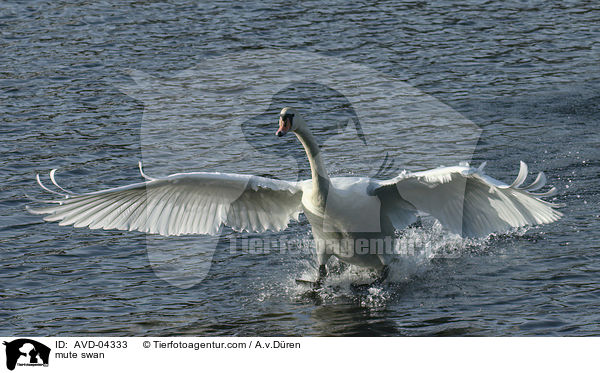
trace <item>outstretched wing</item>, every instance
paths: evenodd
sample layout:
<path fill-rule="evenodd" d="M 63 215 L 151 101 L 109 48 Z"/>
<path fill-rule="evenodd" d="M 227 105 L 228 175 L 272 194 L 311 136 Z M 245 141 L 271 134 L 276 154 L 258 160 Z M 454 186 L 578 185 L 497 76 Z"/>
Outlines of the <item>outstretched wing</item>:
<path fill-rule="evenodd" d="M 149 178 L 142 174 L 148 181 L 96 192 L 77 195 L 69 193 L 59 200 L 45 201 L 51 205 L 38 208 L 26 207 L 31 213 L 46 215 L 44 221 L 58 221 L 60 225 L 72 225 L 76 227 L 88 227 L 92 229 L 106 229 L 133 230 L 164 235 L 201 234 L 216 234 L 223 223 L 239 231 L 243 230 L 257 232 L 268 230 L 284 230 L 291 219 L 297 219 L 301 208 L 301 192 L 296 183 L 276 180 L 261 177 L 233 174 L 200 172 L 176 174 L 160 179 Z M 54 180 L 54 169 L 50 175 L 53 183 L 62 190 Z M 45 190 L 50 190 L 40 183 Z"/>
<path fill-rule="evenodd" d="M 541 172 L 532 184 L 526 187 L 521 187 L 527 176 L 527 165 L 521 161 L 519 175 L 513 184 L 508 185 L 484 174 L 483 165 L 477 169 L 465 166 L 446 167 L 415 173 L 404 172 L 396 178 L 385 181 L 379 181 L 373 191 L 375 195 L 385 195 L 388 200 L 393 193 L 398 200 L 408 202 L 418 210 L 432 215 L 444 226 L 451 231 L 469 237 L 482 237 L 494 232 L 506 231 L 514 227 L 549 223 L 559 219 L 563 214 L 553 208 L 562 206 L 540 199 L 555 194 L 556 187 L 544 193 L 533 193 L 546 184 L 546 176 Z"/>

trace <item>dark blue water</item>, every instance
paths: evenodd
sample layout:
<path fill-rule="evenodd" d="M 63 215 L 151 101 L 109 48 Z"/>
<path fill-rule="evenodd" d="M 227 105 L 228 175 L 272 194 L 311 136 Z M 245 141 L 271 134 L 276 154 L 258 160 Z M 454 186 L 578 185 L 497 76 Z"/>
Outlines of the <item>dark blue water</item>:
<path fill-rule="evenodd" d="M 172 1 L 147 5 L 142 2 L 3 2 L 0 6 L 0 102 L 2 153 L 0 176 L 0 334 L 7 335 L 473 335 L 597 335 L 600 331 L 600 255 L 599 211 L 600 142 L 600 7 L 594 2 L 473 1 L 464 4 L 442 1 L 355 3 L 316 1 L 300 4 L 252 2 L 194 2 Z M 482 242 L 453 244 L 459 255 L 416 261 L 394 275 L 403 280 L 357 295 L 345 285 L 364 274 L 342 269 L 318 297 L 306 297 L 293 281 L 312 272 L 309 251 L 245 253 L 236 246 L 241 236 L 226 229 L 219 239 L 206 277 L 191 286 L 179 286 L 155 271 L 150 248 L 158 247 L 142 233 L 77 229 L 44 222 L 24 211 L 29 197 L 46 197 L 35 182 L 35 174 L 59 168 L 59 181 L 74 191 L 89 191 L 141 181 L 136 164 L 152 146 L 144 135 L 154 106 L 121 88 L 135 83 L 131 68 L 167 81 L 182 71 L 197 71 L 208 60 L 273 49 L 315 54 L 354 63 L 404 83 L 448 106 L 481 129 L 471 161 L 488 161 L 488 173 L 506 182 L 515 177 L 520 159 L 528 163 L 532 171 L 544 171 L 560 192 L 556 200 L 567 204 L 558 223 L 493 237 Z M 225 125 L 236 110 L 236 90 L 231 88 L 229 96 L 211 107 L 198 135 L 212 134 L 193 156 L 155 166 L 154 172 L 192 170 L 231 171 L 294 178 L 306 166 L 300 160 L 293 171 L 245 154 L 246 139 L 234 136 Z M 303 218 L 283 233 L 288 237 L 310 240 L 309 227 Z M 417 165 L 414 155 L 399 151 L 394 157 L 399 167 Z M 177 108 L 167 119 L 174 122 L 197 109 Z M 285 101 L 279 90 L 260 86 L 266 96 Z M 355 157 L 357 174 L 370 175 L 372 170 Z M 183 241 L 187 254 L 202 250 L 202 238 L 196 246 Z M 264 116 L 268 102 L 247 117 Z M 351 173 L 347 166 L 335 165 L 333 173 Z M 397 144 L 398 149 L 412 148 L 412 141 Z M 381 159 L 381 149 L 364 154 Z M 276 239 L 280 235 L 271 233 L 258 236 Z M 364 93 L 369 100 L 382 91 Z M 406 137 L 408 124 L 396 136 Z M 294 142 L 284 148 L 293 153 Z M 439 141 L 423 140 L 430 146 Z"/>

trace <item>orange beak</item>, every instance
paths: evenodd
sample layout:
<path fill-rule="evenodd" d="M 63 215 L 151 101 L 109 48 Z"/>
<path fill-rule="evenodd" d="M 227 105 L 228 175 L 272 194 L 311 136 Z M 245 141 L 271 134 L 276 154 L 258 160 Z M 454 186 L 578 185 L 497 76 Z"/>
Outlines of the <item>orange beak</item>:
<path fill-rule="evenodd" d="M 286 133 L 290 131 L 291 127 L 291 121 L 289 118 L 285 118 L 285 119 L 280 117 L 279 122 L 279 127 L 276 133 L 277 136 L 280 137 L 284 136 Z"/>

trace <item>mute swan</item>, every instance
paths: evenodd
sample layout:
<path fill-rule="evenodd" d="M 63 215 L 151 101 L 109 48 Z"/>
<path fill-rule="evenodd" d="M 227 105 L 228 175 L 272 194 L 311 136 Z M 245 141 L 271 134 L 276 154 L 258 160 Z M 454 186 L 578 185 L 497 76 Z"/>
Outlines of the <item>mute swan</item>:
<path fill-rule="evenodd" d="M 388 274 L 389 253 L 369 247 L 369 243 L 395 236 L 394 232 L 415 222 L 419 211 L 433 216 L 449 231 L 470 237 L 479 237 L 516 227 L 554 222 L 563 215 L 554 209 L 561 206 L 540 199 L 553 195 L 556 187 L 544 193 L 532 193 L 545 185 L 546 177 L 541 172 L 530 186 L 520 187 L 527 177 L 527 165 L 521 161 L 519 175 L 510 186 L 483 174 L 483 165 L 475 169 L 467 166 L 443 167 L 421 172 L 404 172 L 389 181 L 360 177 L 329 177 L 322 160 L 318 146 L 302 116 L 294 108 L 286 107 L 280 111 L 279 127 L 275 135 L 281 137 L 292 131 L 300 141 L 309 160 L 312 178 L 297 183 L 247 175 L 205 172 L 181 173 L 158 179 L 150 178 L 140 171 L 147 181 L 116 188 L 78 195 L 68 192 L 56 183 L 53 169 L 49 178 L 65 195 L 49 189 L 36 177 L 41 187 L 48 191 L 63 195 L 63 200 L 46 201 L 52 205 L 39 208 L 26 207 L 31 213 L 47 215 L 44 220 L 77 227 L 130 230 L 167 235 L 198 234 L 216 234 L 223 223 L 238 231 L 262 232 L 268 230 L 279 231 L 286 228 L 290 220 L 298 218 L 300 211 L 306 215 L 311 225 L 317 252 L 318 278 L 312 285 L 319 287 L 327 273 L 326 263 L 332 255 L 347 263 L 374 268 L 380 272 L 377 283 L 383 282 Z"/>

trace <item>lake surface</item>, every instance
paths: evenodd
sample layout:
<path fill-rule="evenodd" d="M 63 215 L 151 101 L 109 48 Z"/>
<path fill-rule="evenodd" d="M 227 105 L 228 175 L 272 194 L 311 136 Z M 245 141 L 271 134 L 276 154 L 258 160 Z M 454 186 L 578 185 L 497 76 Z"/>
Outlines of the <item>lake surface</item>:
<path fill-rule="evenodd" d="M 272 2 L 168 2 L 146 5 L 141 2 L 99 2 L 32 1 L 0 4 L 0 140 L 0 335 L 231 336 L 413 336 L 598 335 L 600 331 L 600 134 L 600 8 L 595 2 L 472 1 L 460 5 L 447 1 L 352 3 L 313 0 L 300 5 Z M 334 273 L 318 296 L 309 296 L 293 280 L 314 276 L 310 227 L 303 217 L 282 233 L 238 234 L 225 227 L 218 237 L 153 237 L 137 232 L 102 231 L 59 226 L 24 211 L 31 198 L 49 199 L 34 180 L 37 172 L 48 185 L 48 172 L 56 167 L 58 183 L 78 193 L 142 181 L 136 164 L 142 159 L 151 177 L 186 171 L 213 171 L 246 173 L 295 180 L 309 176 L 299 143 L 290 138 L 278 143 L 274 136 L 278 110 L 288 103 L 302 108 L 323 145 L 329 171 L 335 175 L 375 175 L 386 154 L 395 161 L 391 173 L 470 161 L 475 166 L 487 160 L 487 174 L 509 183 L 516 177 L 520 159 L 534 172 L 544 171 L 559 192 L 554 201 L 565 203 L 563 219 L 553 224 L 496 235 L 477 241 L 457 240 L 429 226 L 408 232 L 453 255 L 440 255 L 438 251 L 410 257 L 393 267 L 392 282 L 360 294 L 350 290 L 349 284 L 369 277 L 366 271 L 332 264 Z M 270 245 L 260 251 L 245 250 L 244 239 L 259 238 L 275 241 L 283 237 L 297 243 L 286 252 Z M 357 117 L 366 140 L 361 142 L 356 124 L 343 126 Z"/>

